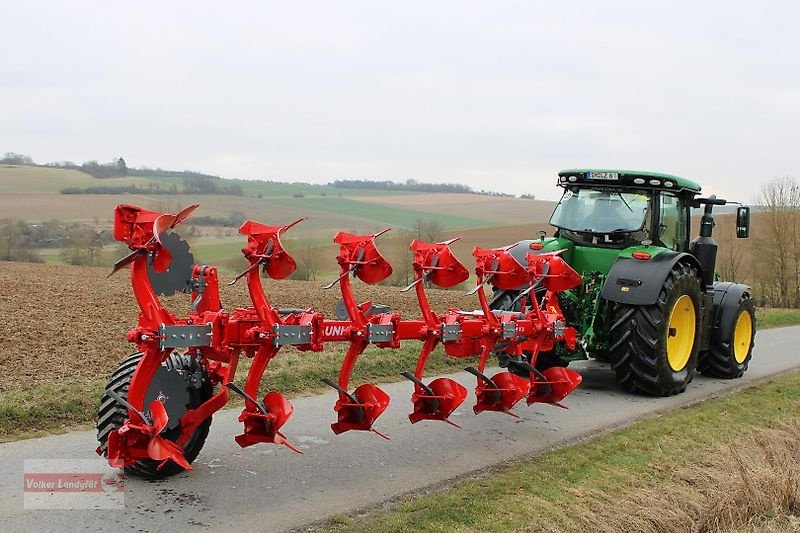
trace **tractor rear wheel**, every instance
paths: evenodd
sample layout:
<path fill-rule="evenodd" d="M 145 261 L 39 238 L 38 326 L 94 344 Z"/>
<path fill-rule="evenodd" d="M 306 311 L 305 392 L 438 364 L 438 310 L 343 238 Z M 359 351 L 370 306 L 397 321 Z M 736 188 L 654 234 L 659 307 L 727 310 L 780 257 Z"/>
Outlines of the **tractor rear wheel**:
<path fill-rule="evenodd" d="M 756 325 L 754 304 L 749 294 L 745 293 L 740 299 L 726 338 L 720 338 L 717 331 L 712 332 L 712 340 L 708 351 L 700 358 L 699 369 L 704 375 L 726 379 L 733 379 L 741 377 L 747 369 L 752 355 Z"/>
<path fill-rule="evenodd" d="M 206 401 L 214 392 L 206 371 L 190 356 L 173 353 L 162 364 L 145 396 L 146 406 L 162 392 L 152 384 L 157 383 L 162 387 L 172 385 L 167 397 L 181 398 L 182 405 L 167 401 L 165 405 L 171 422 L 163 434 L 170 440 L 176 440 L 180 434 L 178 423 L 186 410 L 196 408 Z M 100 403 L 97 425 L 97 436 L 102 454 L 106 456 L 108 436 L 114 430 L 120 428 L 128 417 L 128 410 L 105 392 Z M 123 398 L 127 399 L 131 378 L 143 355 L 140 351 L 126 358 L 112 375 L 105 390 L 112 390 Z M 165 478 L 185 470 L 181 466 L 171 461 L 158 470 L 160 462 L 146 458 L 125 469 L 126 473 L 148 478 Z M 205 443 L 212 420 L 209 416 L 196 429 L 184 446 L 184 456 L 190 464 L 194 461 Z M 200 371 L 200 378 L 198 385 L 191 384 L 187 381 L 183 384 L 181 380 L 185 380 Z"/>
<path fill-rule="evenodd" d="M 683 392 L 695 374 L 698 358 L 701 317 L 701 295 L 700 278 L 696 267 L 678 262 L 673 268 L 663 285 L 655 304 L 642 306 L 616 304 L 613 311 L 613 320 L 610 330 L 611 346 L 608 354 L 618 382 L 624 390 L 658 396 L 667 396 Z"/>

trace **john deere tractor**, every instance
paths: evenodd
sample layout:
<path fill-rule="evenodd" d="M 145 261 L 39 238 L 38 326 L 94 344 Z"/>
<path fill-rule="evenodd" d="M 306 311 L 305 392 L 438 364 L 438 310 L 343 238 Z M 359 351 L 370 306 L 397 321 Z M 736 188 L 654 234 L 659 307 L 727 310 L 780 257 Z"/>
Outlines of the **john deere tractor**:
<path fill-rule="evenodd" d="M 661 397 L 683 392 L 697 371 L 718 378 L 740 378 L 747 369 L 754 343 L 756 321 L 751 289 L 745 285 L 718 280 L 715 270 L 717 244 L 711 236 L 714 227 L 713 208 L 729 203 L 714 196 L 700 197 L 701 186 L 689 180 L 666 174 L 625 170 L 573 169 L 559 172 L 558 185 L 565 190 L 549 221 L 557 230 L 552 238 L 542 232 L 537 240 L 520 241 L 511 251 L 524 265 L 527 254 L 563 250 L 562 256 L 583 278 L 582 286 L 561 294 L 560 303 L 570 324 L 579 330 L 580 344 L 574 351 L 563 350 L 540 354 L 535 363 L 539 370 L 590 357 L 609 362 L 622 389 Z M 521 290 L 495 290 L 491 304 L 496 310 L 517 311 L 529 301 Z M 741 205 L 736 212 L 736 233 L 739 238 L 749 237 L 750 209 Z M 692 209 L 703 208 L 699 236 L 691 241 Z M 521 366 L 501 357 L 501 364 L 514 371 Z"/>

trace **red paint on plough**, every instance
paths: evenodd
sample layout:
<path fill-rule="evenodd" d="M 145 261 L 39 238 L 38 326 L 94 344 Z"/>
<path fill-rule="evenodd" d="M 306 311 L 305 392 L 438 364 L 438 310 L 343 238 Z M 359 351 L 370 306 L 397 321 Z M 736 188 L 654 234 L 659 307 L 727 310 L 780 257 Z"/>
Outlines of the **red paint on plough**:
<path fill-rule="evenodd" d="M 521 399 L 557 405 L 581 383 L 580 375 L 566 368 L 534 369 L 538 353 L 553 350 L 560 341 L 575 348 L 576 330 L 567 326 L 556 293 L 579 285 L 580 277 L 557 254 L 527 255 L 527 265 L 521 265 L 506 248 L 475 249 L 477 284 L 475 289 L 481 310 L 470 312 L 452 309 L 440 315 L 431 310 L 425 290 L 427 284 L 449 289 L 467 280 L 470 274 L 449 248 L 453 241 L 432 244 L 413 240 L 415 281 L 402 291 L 414 288 L 422 316 L 408 320 L 393 312 L 377 312 L 370 301 L 358 305 L 351 283 L 353 276 L 368 284 L 379 283 L 391 275 L 392 267 L 376 247 L 377 234 L 361 236 L 338 232 L 334 240 L 339 246 L 340 277 L 325 288 L 339 285 L 347 317 L 333 320 L 312 309 L 280 309 L 271 305 L 262 286 L 261 271 L 274 280 L 287 278 L 297 267 L 281 242 L 281 234 L 303 219 L 286 226 L 268 226 L 248 221 L 239 230 L 248 240 L 242 251 L 250 266 L 230 283 L 245 277 L 253 306 L 227 311 L 221 308 L 216 268 L 194 265 L 189 283 L 193 308 L 184 319 L 174 316 L 162 305 L 148 275 L 148 268 L 158 273 L 168 272 L 174 259 L 162 240 L 198 206 L 191 206 L 176 214 L 159 214 L 123 204 L 116 209 L 114 235 L 133 251 L 114 266 L 114 272 L 130 264 L 133 290 L 141 311 L 137 327 L 127 335 L 143 354 L 131 378 L 126 398 L 108 392 L 128 410 L 128 418 L 108 435 L 106 449 L 98 448 L 114 466 L 127 467 L 144 460 L 160 461 L 160 467 L 170 460 L 188 470 L 190 462 L 182 452 L 202 422 L 226 404 L 231 390 L 246 399 L 240 417 L 244 430 L 235 440 L 242 447 L 265 442 L 280 444 L 299 452 L 280 431 L 293 412 L 292 404 L 280 393 L 272 390 L 259 400 L 259 388 L 269 364 L 285 345 L 304 351 L 322 351 L 329 342 L 349 343 L 337 381 L 323 380 L 339 392 L 334 408 L 338 419 L 330 427 L 337 434 L 352 430 L 370 431 L 387 438 L 373 427 L 391 400 L 378 385 L 363 384 L 351 391 L 350 378 L 359 358 L 369 345 L 393 350 L 409 339 L 423 343 L 415 371 L 402 374 L 414 383 L 410 421 L 441 420 L 456 426 L 449 418 L 466 398 L 467 388 L 450 378 L 438 378 L 426 384 L 424 374 L 429 355 L 440 343 L 450 357 L 478 357 L 477 365 L 466 370 L 477 377 L 475 413 L 494 410 L 515 416 L 511 410 Z M 189 357 L 202 368 L 201 374 L 215 389 L 204 402 L 187 409 L 171 425 L 164 402 L 170 399 L 160 392 L 145 409 L 146 395 L 158 369 L 175 351 Z M 498 288 L 523 289 L 525 313 L 492 311 L 483 288 L 488 282 Z M 500 372 L 491 377 L 484 373 L 490 354 L 504 353 L 513 361 L 528 359 L 532 363 L 517 363 L 517 372 Z M 242 390 L 233 383 L 240 356 L 253 359 Z"/>

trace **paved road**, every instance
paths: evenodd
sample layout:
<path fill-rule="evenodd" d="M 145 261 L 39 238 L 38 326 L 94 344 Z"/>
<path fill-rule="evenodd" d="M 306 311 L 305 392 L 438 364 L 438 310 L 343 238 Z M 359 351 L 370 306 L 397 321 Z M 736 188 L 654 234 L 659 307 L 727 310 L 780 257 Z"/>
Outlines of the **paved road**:
<path fill-rule="evenodd" d="M 237 413 L 229 410 L 215 416 L 208 441 L 192 471 L 161 482 L 147 482 L 133 478 L 125 482 L 125 511 L 23 510 L 22 482 L 23 459 L 68 458 L 91 458 L 96 445 L 94 432 L 79 432 L 0 445 L 0 528 L 5 531 L 113 529 L 119 531 L 183 529 L 214 530 L 235 527 L 237 531 L 278 531 L 301 526 L 320 518 L 361 508 L 501 462 L 584 437 L 653 413 L 689 403 L 800 366 L 800 326 L 759 332 L 752 367 L 742 380 L 726 381 L 697 377 L 684 395 L 659 399 L 636 397 L 616 391 L 609 369 L 591 361 L 574 366 L 584 375 L 584 385 L 566 400 L 569 411 L 543 405 L 517 407 L 521 421 L 499 413 L 471 414 L 472 395 L 453 416 L 463 429 L 432 421 L 411 425 L 407 420 L 412 386 L 408 381 L 384 386 L 394 401 L 375 426 L 392 437 L 391 442 L 361 431 L 334 437 L 329 428 L 333 416 L 334 393 L 294 400 L 295 414 L 284 431 L 305 452 L 302 456 L 273 445 L 259 445 L 241 450 L 232 439 L 238 432 Z M 454 377 L 465 384 L 475 381 L 470 375 L 459 374 Z"/>

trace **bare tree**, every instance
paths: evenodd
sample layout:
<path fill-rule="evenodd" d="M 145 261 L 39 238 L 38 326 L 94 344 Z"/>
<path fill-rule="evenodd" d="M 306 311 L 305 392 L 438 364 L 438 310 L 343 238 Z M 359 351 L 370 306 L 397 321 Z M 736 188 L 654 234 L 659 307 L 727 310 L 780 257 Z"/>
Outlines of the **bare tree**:
<path fill-rule="evenodd" d="M 759 263 L 757 284 L 764 290 L 764 296 L 771 305 L 781 307 L 800 307 L 800 183 L 789 176 L 772 180 L 762 187 L 760 201 L 764 226 L 759 241 Z"/>
<path fill-rule="evenodd" d="M 410 243 L 416 236 L 415 232 L 408 230 L 401 230 L 398 235 L 394 236 L 392 240 L 392 244 L 389 248 L 390 252 L 390 262 L 393 267 L 393 273 L 390 279 L 391 285 L 403 286 L 408 285 L 412 280 L 414 276 L 413 263 L 413 253 L 409 248 Z"/>
<path fill-rule="evenodd" d="M 735 282 L 742 282 L 746 280 L 751 272 L 748 254 L 749 244 L 735 237 L 735 217 L 731 215 L 722 215 L 716 219 L 718 227 L 714 236 L 718 240 L 719 250 L 717 258 L 717 267 L 723 280 Z"/>
<path fill-rule="evenodd" d="M 312 241 L 308 239 L 304 239 L 296 242 L 292 247 L 292 254 L 296 259 L 297 265 L 297 269 L 292 276 L 293 279 L 308 281 L 315 281 L 321 265 L 320 256 L 320 249 L 314 246 Z"/>
<path fill-rule="evenodd" d="M 438 241 L 444 228 L 439 220 L 423 219 L 420 218 L 416 220 L 412 229 L 414 232 L 417 239 L 426 242 L 432 243 Z"/>

